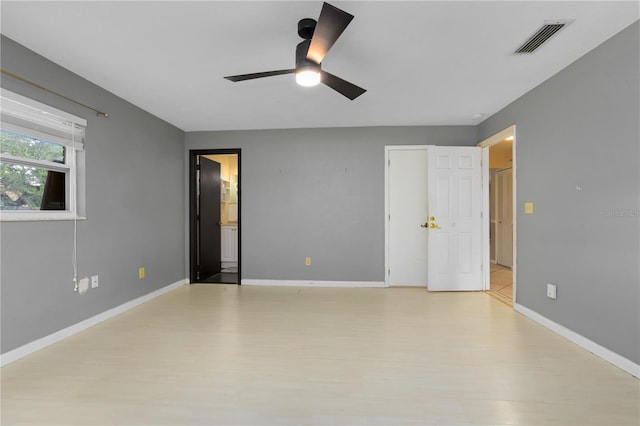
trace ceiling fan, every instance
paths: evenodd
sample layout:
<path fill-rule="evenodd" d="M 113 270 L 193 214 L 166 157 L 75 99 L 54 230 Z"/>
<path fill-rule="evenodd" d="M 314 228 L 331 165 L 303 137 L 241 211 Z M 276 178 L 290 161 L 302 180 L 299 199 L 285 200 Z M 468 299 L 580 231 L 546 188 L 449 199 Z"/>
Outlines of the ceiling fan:
<path fill-rule="evenodd" d="M 310 18 L 304 18 L 298 22 L 298 34 L 305 40 L 298 44 L 296 50 L 296 68 L 230 76 L 223 77 L 226 79 L 235 82 L 287 74 L 295 74 L 297 84 L 304 86 L 315 86 L 321 82 L 348 98 L 353 100 L 367 91 L 366 90 L 325 71 L 321 70 L 321 64 L 330 49 L 354 17 L 354 16 L 335 7 L 325 2 L 317 21 Z"/>

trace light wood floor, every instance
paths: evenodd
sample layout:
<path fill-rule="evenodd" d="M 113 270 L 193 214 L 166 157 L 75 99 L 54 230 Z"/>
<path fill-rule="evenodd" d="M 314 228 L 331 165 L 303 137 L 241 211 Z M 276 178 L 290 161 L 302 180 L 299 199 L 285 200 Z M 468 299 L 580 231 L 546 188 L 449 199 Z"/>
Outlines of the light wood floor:
<path fill-rule="evenodd" d="M 434 293 L 412 288 L 363 289 L 256 287 L 225 285 L 194 285 L 183 287 L 2 368 L 2 424 L 91 424 L 114 425 L 161 424 L 234 424 L 403 425 L 639 425 L 639 380 L 526 318 L 484 293 Z"/>
<path fill-rule="evenodd" d="M 489 294 L 501 300 L 511 306 L 513 306 L 513 272 L 511 268 L 496 264 L 490 264 L 490 287 Z"/>

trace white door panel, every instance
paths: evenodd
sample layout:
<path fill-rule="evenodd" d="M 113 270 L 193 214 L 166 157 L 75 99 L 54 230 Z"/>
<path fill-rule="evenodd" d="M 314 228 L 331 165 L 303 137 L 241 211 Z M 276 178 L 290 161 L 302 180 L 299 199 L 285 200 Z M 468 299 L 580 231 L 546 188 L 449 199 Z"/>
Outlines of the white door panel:
<path fill-rule="evenodd" d="M 477 147 L 447 147 L 432 146 L 428 147 L 427 174 L 429 225 L 427 243 L 428 248 L 427 273 L 428 290 L 433 291 L 460 291 L 483 290 L 482 272 L 482 188 L 481 149 Z"/>
<path fill-rule="evenodd" d="M 388 200 L 389 215 L 387 219 L 389 223 L 388 283 L 392 286 L 415 286 L 426 287 L 427 279 L 427 248 L 426 229 L 419 226 L 426 222 L 427 206 L 427 157 L 426 148 L 394 149 L 389 150 Z"/>

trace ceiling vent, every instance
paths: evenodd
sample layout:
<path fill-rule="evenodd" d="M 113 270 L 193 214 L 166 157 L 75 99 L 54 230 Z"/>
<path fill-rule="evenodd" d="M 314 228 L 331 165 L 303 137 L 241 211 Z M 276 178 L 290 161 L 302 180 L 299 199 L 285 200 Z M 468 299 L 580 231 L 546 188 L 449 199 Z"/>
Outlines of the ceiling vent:
<path fill-rule="evenodd" d="M 573 20 L 564 20 L 560 21 L 556 20 L 557 21 L 545 21 L 544 25 L 528 40 L 513 53 L 518 54 L 527 54 L 532 53 L 538 49 L 543 44 L 562 29 L 573 22 Z"/>

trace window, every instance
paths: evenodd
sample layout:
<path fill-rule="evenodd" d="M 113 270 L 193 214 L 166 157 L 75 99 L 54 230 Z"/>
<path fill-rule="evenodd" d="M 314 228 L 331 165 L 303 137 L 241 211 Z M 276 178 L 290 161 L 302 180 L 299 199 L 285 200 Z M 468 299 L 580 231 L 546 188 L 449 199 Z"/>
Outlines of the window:
<path fill-rule="evenodd" d="M 60 220 L 77 218 L 84 210 L 81 202 L 84 198 L 79 188 L 83 188 L 84 169 L 79 165 L 84 164 L 84 137 L 86 124 L 85 120 L 3 89 L 1 93 L 0 154 L 0 219 L 5 220 Z"/>

